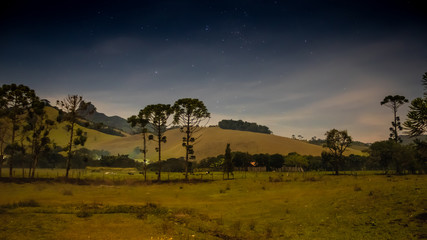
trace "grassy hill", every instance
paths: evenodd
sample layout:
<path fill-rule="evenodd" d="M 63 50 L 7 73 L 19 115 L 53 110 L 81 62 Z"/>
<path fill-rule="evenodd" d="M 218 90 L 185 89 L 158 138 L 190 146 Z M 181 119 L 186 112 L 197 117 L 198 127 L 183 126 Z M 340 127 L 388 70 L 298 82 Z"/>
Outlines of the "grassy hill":
<path fill-rule="evenodd" d="M 324 149 L 320 146 L 301 141 L 275 135 L 234 130 L 228 130 L 217 127 L 204 128 L 199 132 L 200 136 L 194 147 L 197 162 L 205 158 L 219 155 L 224 153 L 226 144 L 230 143 L 232 151 L 236 151 L 247 152 L 251 154 L 264 153 L 273 154 L 277 153 L 285 155 L 291 152 L 296 152 L 303 155 L 320 155 Z M 143 157 L 137 148 L 142 148 L 142 138 L 141 134 L 133 135 L 127 135 L 123 137 L 106 134 L 93 129 L 89 129 L 79 125 L 77 126 L 87 133 L 87 140 L 84 147 L 93 150 L 105 150 L 113 154 L 129 154 L 132 158 L 142 159 Z M 167 143 L 162 145 L 162 159 L 185 156 L 185 152 L 182 146 L 182 139 L 183 135 L 178 128 L 166 131 Z M 63 147 L 67 145 L 69 138 L 69 132 L 66 131 L 67 122 L 62 122 L 55 127 L 51 132 L 50 137 L 56 144 Z M 148 151 L 147 156 L 150 161 L 158 161 L 158 154 L 155 150 L 157 143 L 153 141 L 148 142 Z M 47 106 L 46 110 L 50 119 L 56 119 L 58 115 L 58 110 Z M 360 150 L 351 149 L 345 154 L 362 154 Z"/>
<path fill-rule="evenodd" d="M 236 151 L 247 152 L 251 154 L 262 153 L 266 153 L 273 154 L 277 153 L 285 155 L 291 152 L 295 152 L 305 155 L 320 155 L 324 149 L 320 146 L 314 145 L 309 143 L 275 135 L 232 130 L 226 130 L 215 127 L 209 127 L 200 131 L 201 135 L 198 141 L 194 147 L 197 160 L 203 159 L 207 157 L 223 154 L 227 143 L 230 143 L 232 151 Z M 142 136 L 140 134 L 119 138 L 115 138 L 105 141 L 91 142 L 90 147 L 95 149 L 106 150 L 113 154 L 129 154 L 133 152 L 136 147 L 142 147 Z M 177 128 L 166 132 L 168 142 L 162 146 L 162 158 L 165 159 L 173 157 L 180 157 L 186 155 L 181 142 L 183 135 Z M 158 158 L 155 149 L 157 143 L 152 141 L 148 143 L 148 151 L 147 156 L 149 160 L 156 161 Z M 350 149 L 346 154 L 362 154 L 359 150 Z M 139 154 L 138 158 L 142 158 L 142 154 Z"/>

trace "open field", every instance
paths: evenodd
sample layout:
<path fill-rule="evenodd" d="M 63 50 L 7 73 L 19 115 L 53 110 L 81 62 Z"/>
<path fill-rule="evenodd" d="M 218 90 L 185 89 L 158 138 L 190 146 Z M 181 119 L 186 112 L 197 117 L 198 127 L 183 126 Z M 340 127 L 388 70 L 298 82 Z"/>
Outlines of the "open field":
<path fill-rule="evenodd" d="M 427 203 L 427 179 L 425 175 L 387 176 L 368 173 L 360 173 L 356 176 L 350 175 L 334 176 L 323 173 L 303 173 L 235 173 L 236 180 L 222 180 L 222 173 L 215 173 L 215 181 L 195 183 L 172 182 L 157 184 L 142 184 L 131 181 L 127 184 L 102 184 L 82 185 L 51 182 L 38 182 L 22 184 L 0 182 L 0 239 L 257 239 L 419 239 L 427 237 L 426 211 Z M 129 179 L 141 176 L 128 176 Z"/>

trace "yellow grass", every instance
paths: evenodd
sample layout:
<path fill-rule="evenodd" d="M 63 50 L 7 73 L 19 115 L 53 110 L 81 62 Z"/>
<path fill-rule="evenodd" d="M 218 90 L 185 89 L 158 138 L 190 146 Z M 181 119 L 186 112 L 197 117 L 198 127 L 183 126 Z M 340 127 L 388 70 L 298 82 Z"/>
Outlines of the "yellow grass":
<path fill-rule="evenodd" d="M 248 173 L 246 179 L 239 173 L 239 179 L 224 181 L 220 180 L 198 184 L 170 183 L 142 185 L 76 185 L 56 183 L 36 183 L 28 184 L 0 183 L 0 211 L 0 235 L 7 239 L 183 239 L 419 239 L 426 236 L 426 223 L 421 216 L 426 213 L 427 179 L 425 175 L 399 176 L 386 177 L 382 175 L 334 176 L 317 173 Z M 140 207 L 152 202 L 167 212 L 151 213 L 139 219 L 134 211 L 126 212 L 133 207 Z M 83 209 L 92 214 L 84 218 L 77 217 Z M 30 200 L 35 201 L 39 206 L 24 206 Z"/>

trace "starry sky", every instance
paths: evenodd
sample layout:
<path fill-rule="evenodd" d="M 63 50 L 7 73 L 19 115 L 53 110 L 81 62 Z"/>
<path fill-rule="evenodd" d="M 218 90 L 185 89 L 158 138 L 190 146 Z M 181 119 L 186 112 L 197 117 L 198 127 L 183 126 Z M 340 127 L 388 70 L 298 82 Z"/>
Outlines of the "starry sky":
<path fill-rule="evenodd" d="M 421 78 L 427 70 L 427 24 L 426 5 L 422 0 L 408 1 L 383 0 L 373 1 L 281 1 L 277 0 L 255 1 L 188 0 L 156 1 L 2 1 L 0 8 L 0 84 L 18 83 L 32 87 L 40 97 L 55 102 L 69 94 L 81 95 L 96 106 L 99 112 L 128 118 L 149 104 L 170 103 L 182 97 L 198 98 L 206 104 L 212 116 L 209 124 L 215 125 L 221 119 L 239 119 L 268 126 L 275 134 L 289 137 L 293 134 L 309 139 L 314 136 L 323 138 L 326 131 L 333 128 L 346 129 L 355 140 L 370 142 L 388 138 L 388 129 L 393 116 L 391 110 L 379 104 L 386 95 L 402 94 L 411 100 L 422 95 Z M 398 110 L 404 120 L 408 105 Z"/>

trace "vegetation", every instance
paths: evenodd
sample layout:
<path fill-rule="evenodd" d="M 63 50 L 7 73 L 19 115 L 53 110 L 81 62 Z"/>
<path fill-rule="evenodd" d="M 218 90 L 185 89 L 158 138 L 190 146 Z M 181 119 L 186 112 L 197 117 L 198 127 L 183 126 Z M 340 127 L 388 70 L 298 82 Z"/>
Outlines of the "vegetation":
<path fill-rule="evenodd" d="M 234 175 L 233 174 L 233 166 L 231 153 L 230 144 L 227 144 L 226 151 L 225 149 L 224 162 L 224 166 L 223 164 L 224 169 L 224 173 L 227 174 L 227 179 L 230 179 L 230 174 Z"/>
<path fill-rule="evenodd" d="M 11 132 L 11 136 L 9 148 L 10 152 L 9 165 L 9 176 L 12 177 L 13 166 L 15 158 L 15 154 L 17 150 L 22 149 L 22 146 L 19 146 L 16 140 L 16 135 L 20 129 L 22 129 L 24 123 L 25 113 L 26 115 L 31 107 L 32 102 L 36 101 L 38 98 L 33 90 L 26 86 L 22 85 L 11 84 L 11 85 L 4 84 L 0 89 L 0 117 L 3 117 L 10 121 Z"/>
<path fill-rule="evenodd" d="M 79 110 L 85 110 L 90 103 L 86 103 L 81 96 L 75 95 L 68 95 L 65 99 L 56 101 L 61 110 L 58 120 L 61 121 L 65 120 L 71 124 L 66 126 L 68 131 L 70 132 L 70 136 L 67 148 L 68 150 L 68 156 L 66 166 L 66 178 L 68 178 L 68 173 L 71 167 L 71 160 L 72 156 L 73 146 L 77 146 L 79 145 L 84 146 L 87 139 L 85 132 L 79 128 L 75 131 L 75 127 L 76 123 L 81 116 L 79 114 Z"/>
<path fill-rule="evenodd" d="M 270 134 L 272 133 L 267 126 L 259 125 L 255 123 L 252 123 L 240 120 L 237 121 L 233 120 L 221 120 L 218 124 L 219 127 L 223 129 L 227 129 L 245 131 L 255 132 L 262 133 Z"/>
<path fill-rule="evenodd" d="M 185 137 L 183 137 L 182 141 L 182 145 L 185 149 L 186 152 L 185 157 L 186 164 L 185 167 L 185 178 L 188 179 L 188 169 L 189 159 L 195 159 L 194 150 L 194 144 L 196 143 L 198 136 L 194 135 L 201 130 L 201 123 L 206 119 L 210 118 L 210 114 L 207 109 L 203 102 L 197 99 L 184 98 L 176 101 L 172 108 L 173 108 L 174 112 L 174 124 L 179 125 L 181 132 L 185 133 Z"/>
<path fill-rule="evenodd" d="M 408 102 L 408 100 L 404 96 L 396 95 L 395 96 L 389 95 L 384 98 L 382 102 L 381 100 L 381 105 L 384 105 L 389 108 L 392 109 L 394 115 L 394 119 L 392 122 L 392 126 L 390 129 L 390 139 L 394 140 L 397 143 L 402 141 L 399 136 L 398 131 L 401 131 L 402 129 L 399 116 L 397 116 L 397 111 L 399 107 Z"/>
<path fill-rule="evenodd" d="M 148 120 L 144 118 L 144 114 L 141 109 L 138 115 L 139 116 L 134 115 L 128 118 L 128 122 L 130 123 L 132 127 L 138 126 L 142 129 L 143 147 L 143 148 L 144 149 L 140 150 L 143 154 L 144 172 L 145 181 L 146 181 L 147 169 L 147 143 L 147 133 L 148 131 L 146 127 L 149 122 Z"/>
<path fill-rule="evenodd" d="M 158 173 L 158 179 L 160 182 L 161 176 L 161 149 L 162 143 L 166 143 L 167 139 L 164 134 L 166 130 L 167 125 L 167 121 L 173 110 L 172 109 L 169 104 L 157 104 L 155 105 L 149 105 L 145 107 L 142 111 L 142 115 L 144 119 L 147 119 L 149 123 L 153 125 L 155 134 L 157 138 L 157 140 L 154 139 L 153 135 L 149 135 L 149 140 L 154 140 L 158 142 L 158 146 L 155 151 L 158 152 L 158 160 L 159 164 Z"/>
<path fill-rule="evenodd" d="M 339 169 L 342 164 L 343 158 L 343 154 L 348 147 L 349 147 L 352 142 L 352 138 L 348 134 L 346 130 L 340 131 L 336 129 L 332 129 L 332 130 L 326 132 L 326 142 L 325 147 L 328 148 L 332 156 L 328 159 L 330 159 L 332 164 L 334 167 L 335 174 L 338 175 L 339 173 Z"/>
<path fill-rule="evenodd" d="M 333 176 L 315 172 L 309 173 L 247 173 L 245 178 L 236 172 L 234 181 L 224 181 L 220 180 L 188 185 L 182 182 L 165 184 L 89 185 L 38 182 L 30 184 L 0 183 L 0 190 L 2 194 L 0 201 L 0 223 L 2 235 L 10 239 L 169 239 L 341 239 L 412 239 L 423 238 L 425 233 L 425 200 L 427 192 L 425 175 L 387 176 L 361 172 L 356 175 L 347 175 Z"/>

